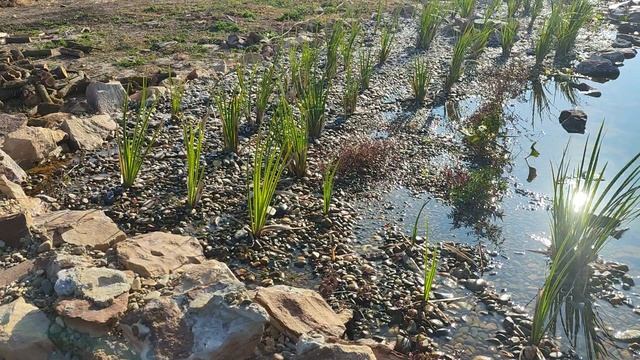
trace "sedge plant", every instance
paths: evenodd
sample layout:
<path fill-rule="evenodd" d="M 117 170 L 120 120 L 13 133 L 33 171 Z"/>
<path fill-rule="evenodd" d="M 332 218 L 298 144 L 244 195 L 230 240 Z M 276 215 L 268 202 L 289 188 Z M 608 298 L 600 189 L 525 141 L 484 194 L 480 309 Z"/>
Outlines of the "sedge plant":
<path fill-rule="evenodd" d="M 270 206 L 274 196 L 282 174 L 288 162 L 288 154 L 286 148 L 277 144 L 274 137 L 269 134 L 269 136 L 260 136 L 257 141 L 253 164 L 253 172 L 249 179 L 248 198 L 248 205 L 250 224 L 250 230 L 254 238 L 258 238 L 273 227 L 266 224 Z"/>
<path fill-rule="evenodd" d="M 510 56 L 512 49 L 516 39 L 519 23 L 515 18 L 509 18 L 506 23 L 502 27 L 500 33 L 500 38 L 502 50 L 502 56 L 506 57 Z"/>
<path fill-rule="evenodd" d="M 418 34 L 416 47 L 423 50 L 427 50 L 430 46 L 437 32 L 437 30 L 443 19 L 442 16 L 442 6 L 440 1 L 428 1 L 423 7 L 418 23 Z"/>
<path fill-rule="evenodd" d="M 306 175 L 307 171 L 307 156 L 309 144 L 308 137 L 307 125 L 306 121 L 301 121 L 297 120 L 290 105 L 285 96 L 281 96 L 274 115 L 274 121 L 280 123 L 282 138 L 282 145 L 286 150 L 289 155 L 288 170 L 298 177 L 302 177 Z"/>
<path fill-rule="evenodd" d="M 590 151 L 588 139 L 582 151 L 582 158 L 576 167 L 572 169 L 565 149 L 558 168 L 552 168 L 553 196 L 551 224 L 550 267 L 544 284 L 538 295 L 534 311 L 533 324 L 528 346 L 523 349 L 520 359 L 532 359 L 540 355 L 539 345 L 550 330 L 554 329 L 558 322 L 557 315 L 569 312 L 573 318 L 572 323 L 592 324 L 593 316 L 589 309 L 574 309 L 572 304 L 576 301 L 576 295 L 588 301 L 591 275 L 589 265 L 597 260 L 601 251 L 611 239 L 611 235 L 622 225 L 637 219 L 640 213 L 640 152 L 633 157 L 611 178 L 604 181 L 607 164 L 601 164 L 600 157 L 603 135 L 602 125 Z M 594 335 L 585 327 L 586 342 Z M 572 333 L 576 336 L 573 327 L 564 331 Z"/>
<path fill-rule="evenodd" d="M 242 116 L 245 112 L 245 96 L 242 90 L 234 91 L 228 98 L 225 94 L 221 92 L 214 96 L 214 99 L 220 119 L 222 123 L 222 133 L 224 148 L 225 151 L 238 153 L 238 134 L 240 121 Z"/>
<path fill-rule="evenodd" d="M 203 152 L 203 148 L 205 132 L 205 125 L 207 118 L 206 116 L 196 125 L 187 120 L 183 125 L 183 139 L 185 148 L 186 160 L 186 174 L 187 196 L 187 203 L 191 208 L 195 208 L 200 200 L 204 186 L 205 165 L 202 163 L 201 159 Z"/>
<path fill-rule="evenodd" d="M 430 78 L 429 77 L 426 61 L 419 58 L 416 58 L 413 65 L 413 69 L 411 81 L 411 85 L 416 103 L 421 104 L 423 103 L 426 97 L 428 87 Z"/>
<path fill-rule="evenodd" d="M 348 69 L 345 76 L 345 82 L 343 92 L 344 90 L 342 101 L 344 112 L 345 117 L 352 115 L 355 111 L 357 104 L 360 86 L 359 81 L 357 77 L 353 75 L 353 71 L 350 69 Z"/>
<path fill-rule="evenodd" d="M 341 45 L 340 49 L 343 61 L 344 69 L 345 71 L 351 68 L 352 60 L 356 41 L 361 30 L 361 24 L 356 22 L 352 24 L 348 35 L 345 40 L 341 42 Z"/>
<path fill-rule="evenodd" d="M 380 40 L 380 49 L 378 55 L 378 64 L 381 65 L 385 63 L 389 56 L 391 51 L 391 47 L 396 35 L 392 28 L 387 26 L 383 28 Z"/>
<path fill-rule="evenodd" d="M 326 122 L 325 112 L 328 94 L 327 83 L 317 74 L 310 75 L 311 76 L 309 85 L 305 88 L 301 89 L 299 107 L 301 115 L 307 129 L 309 139 L 317 139 L 324 128 L 325 120 Z"/>
<path fill-rule="evenodd" d="M 450 90 L 454 83 L 457 82 L 464 72 L 464 62 L 467 54 L 473 41 L 473 32 L 471 28 L 459 36 L 453 49 L 453 54 L 450 66 L 450 71 L 445 83 L 445 90 Z"/>
<path fill-rule="evenodd" d="M 541 30 L 537 41 L 535 45 L 535 52 L 536 66 L 540 67 L 547 56 L 552 51 L 556 31 L 557 31 L 560 25 L 561 18 L 560 11 L 560 5 L 554 5 L 550 16 L 546 20 Z"/>
<path fill-rule="evenodd" d="M 273 64 L 263 72 L 262 76 L 260 80 L 257 85 L 256 97 L 255 102 L 255 119 L 256 125 L 260 126 L 264 117 L 266 111 L 272 94 L 275 83 L 275 64 Z"/>
<path fill-rule="evenodd" d="M 333 190 L 335 178 L 339 165 L 339 161 L 340 160 L 336 159 L 325 166 L 323 174 L 322 190 L 323 194 L 323 215 L 328 216 L 332 199 Z"/>
<path fill-rule="evenodd" d="M 507 18 L 510 19 L 514 18 L 521 4 L 521 0 L 507 0 Z"/>
<path fill-rule="evenodd" d="M 544 0 L 531 0 L 534 2 L 531 4 L 530 15 L 530 20 L 528 24 L 527 31 L 530 33 L 532 30 L 536 20 L 542 11 L 542 10 L 544 6 Z"/>
<path fill-rule="evenodd" d="M 371 51 L 372 50 L 364 50 L 360 52 L 358 66 L 360 77 L 360 91 L 364 91 L 368 89 L 370 84 L 370 81 L 374 71 L 373 57 Z"/>
<path fill-rule="evenodd" d="M 182 108 L 182 100 L 184 95 L 185 87 L 184 83 L 176 80 L 172 76 L 169 79 L 170 104 L 171 114 L 173 118 L 179 118 L 181 114 Z"/>
<path fill-rule="evenodd" d="M 455 0 L 455 5 L 458 13 L 460 17 L 464 19 L 468 19 L 473 15 L 476 5 L 476 0 Z"/>
<path fill-rule="evenodd" d="M 344 30 L 342 22 L 340 20 L 334 24 L 331 36 L 327 43 L 326 63 L 325 72 L 325 76 L 328 81 L 334 78 L 337 72 L 338 60 L 338 55 L 344 35 Z"/>
<path fill-rule="evenodd" d="M 556 53 L 556 57 L 562 57 L 567 56 L 574 46 L 580 29 L 591 19 L 593 12 L 593 6 L 589 0 L 573 0 L 563 13 L 557 33 Z"/>
<path fill-rule="evenodd" d="M 141 92 L 141 98 L 139 107 L 137 109 L 130 111 L 128 101 L 124 102 L 122 115 L 116 137 L 118 149 L 119 161 L 122 185 L 126 188 L 131 187 L 134 183 L 142 166 L 144 160 L 149 153 L 157 138 L 162 127 L 161 125 L 156 128 L 152 135 L 150 140 L 147 140 L 147 136 L 150 120 L 155 110 L 155 102 L 150 105 L 147 104 L 147 91 L 146 80 L 144 80 Z"/>

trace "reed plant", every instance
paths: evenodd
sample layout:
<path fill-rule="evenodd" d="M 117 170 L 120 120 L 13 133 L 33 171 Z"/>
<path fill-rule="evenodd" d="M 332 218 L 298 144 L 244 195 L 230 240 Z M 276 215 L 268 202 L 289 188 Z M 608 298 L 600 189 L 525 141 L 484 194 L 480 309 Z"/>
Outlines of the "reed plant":
<path fill-rule="evenodd" d="M 530 15 L 530 20 L 528 25 L 527 30 L 530 33 L 532 30 L 536 20 L 539 16 L 541 13 L 544 6 L 544 0 L 532 0 L 533 2 L 531 6 Z"/>
<path fill-rule="evenodd" d="M 338 55 L 344 35 L 344 29 L 342 21 L 338 21 L 334 24 L 331 36 L 327 44 L 327 48 L 325 70 L 325 76 L 328 81 L 334 78 L 337 72 L 338 60 Z"/>
<path fill-rule="evenodd" d="M 272 64 L 271 66 L 264 70 L 260 79 L 257 85 L 255 105 L 255 121 L 258 128 L 262 122 L 268 106 L 269 105 L 269 101 L 272 95 L 275 84 L 275 71 L 276 65 Z"/>
<path fill-rule="evenodd" d="M 509 18 L 502 26 L 500 34 L 500 37 L 502 49 L 502 56 L 506 57 L 510 56 L 512 49 L 516 39 L 519 23 L 515 18 Z"/>
<path fill-rule="evenodd" d="M 460 17 L 464 19 L 469 19 L 474 13 L 474 12 L 476 5 L 476 0 L 455 0 L 455 3 L 456 9 Z"/>
<path fill-rule="evenodd" d="M 471 28 L 459 36 L 453 49 L 453 53 L 450 67 L 450 71 L 445 83 L 445 90 L 449 91 L 455 82 L 457 82 L 464 72 L 464 62 L 473 40 L 473 32 Z"/>
<path fill-rule="evenodd" d="M 141 93 L 140 104 L 138 108 L 130 111 L 128 101 L 124 102 L 121 120 L 116 135 L 118 150 L 121 179 L 123 187 L 128 188 L 133 185 L 143 164 L 144 160 L 149 153 L 157 138 L 163 125 L 158 126 L 153 132 L 150 140 L 147 140 L 147 136 L 150 120 L 155 110 L 155 102 L 149 106 L 147 101 L 148 95 L 148 88 L 144 79 Z"/>
<path fill-rule="evenodd" d="M 308 138 L 307 123 L 304 121 L 299 121 L 294 115 L 293 109 L 288 102 L 285 96 L 281 96 L 277 107 L 274 113 L 274 121 L 280 124 L 281 128 L 282 140 L 281 144 L 289 155 L 288 170 L 298 177 L 304 177 L 307 172 L 307 156 L 309 143 Z"/>
<path fill-rule="evenodd" d="M 381 65 L 385 63 L 388 58 L 391 51 L 391 48 L 396 35 L 392 28 L 387 26 L 383 28 L 380 40 L 380 50 L 378 54 L 378 64 Z"/>
<path fill-rule="evenodd" d="M 514 18 L 521 4 L 521 0 L 507 0 L 507 18 L 510 19 Z"/>
<path fill-rule="evenodd" d="M 567 56 L 574 46 L 580 29 L 592 18 L 593 12 L 593 6 L 589 0 L 572 0 L 563 13 L 557 33 L 556 53 L 556 57 L 562 57 Z"/>
<path fill-rule="evenodd" d="M 253 106 L 252 101 L 251 90 L 257 69 L 249 70 L 249 76 L 246 75 L 247 71 L 245 65 L 241 63 L 237 65 L 236 70 L 237 84 L 238 94 L 241 99 L 242 105 L 242 112 L 241 116 L 244 115 L 247 121 L 251 121 L 251 115 Z"/>
<path fill-rule="evenodd" d="M 487 22 L 485 20 L 485 23 L 481 30 L 474 31 L 472 43 L 469 52 L 469 56 L 473 58 L 480 56 L 485 49 L 494 30 L 494 26 L 493 23 Z"/>
<path fill-rule="evenodd" d="M 423 7 L 418 23 L 417 49 L 427 50 L 431 44 L 443 19 L 442 10 L 442 5 L 440 1 L 428 1 Z"/>
<path fill-rule="evenodd" d="M 341 42 L 340 50 L 342 55 L 344 70 L 350 69 L 351 67 L 353 55 L 355 49 L 354 47 L 359 34 L 360 34 L 361 28 L 360 23 L 354 22 L 351 26 L 349 33 L 345 41 Z"/>
<path fill-rule="evenodd" d="M 352 115 L 355 111 L 357 105 L 357 101 L 359 93 L 360 84 L 359 83 L 359 79 L 353 75 L 353 71 L 350 69 L 348 69 L 345 76 L 345 80 L 343 97 L 342 101 L 344 112 L 345 117 Z"/>
<path fill-rule="evenodd" d="M 191 208 L 195 208 L 200 200 L 204 186 L 204 182 L 205 166 L 201 159 L 203 153 L 203 149 L 207 116 L 200 121 L 197 125 L 187 120 L 183 125 L 183 139 L 185 148 L 186 160 L 186 174 L 187 196 L 187 203 Z"/>
<path fill-rule="evenodd" d="M 318 59 L 318 53 L 317 49 L 313 48 L 308 44 L 303 44 L 299 59 L 295 51 L 290 53 L 291 75 L 291 81 L 294 89 L 299 97 L 310 85 L 312 77 L 316 75 L 316 67 Z"/>
<path fill-rule="evenodd" d="M 383 18 L 383 0 L 379 0 L 377 5 L 375 18 L 375 22 L 374 29 L 373 33 L 376 34 L 379 28 L 381 27 Z"/>
<path fill-rule="evenodd" d="M 278 145 L 270 133 L 269 136 L 260 136 L 257 141 L 253 164 L 253 171 L 249 181 L 248 192 L 248 205 L 251 233 L 255 238 L 259 238 L 265 232 L 275 227 L 266 225 L 269 209 L 282 174 L 288 163 L 288 154 L 286 148 Z"/>
<path fill-rule="evenodd" d="M 327 82 L 316 74 L 310 78 L 310 84 L 305 88 L 301 90 L 299 106 L 303 121 L 305 122 L 309 139 L 317 139 L 323 130 L 326 119 L 325 115 L 325 111 L 328 94 Z"/>
<path fill-rule="evenodd" d="M 339 161 L 340 160 L 336 159 L 325 166 L 323 174 L 322 190 L 323 194 L 323 212 L 324 216 L 328 216 L 332 199 L 334 183 L 336 174 L 339 167 Z"/>
<path fill-rule="evenodd" d="M 358 66 L 360 78 L 360 90 L 363 91 L 367 90 L 369 87 L 371 78 L 373 74 L 374 70 L 373 58 L 371 50 L 364 50 L 360 52 Z"/>
<path fill-rule="evenodd" d="M 560 5 L 554 5 L 551 14 L 545 21 L 544 25 L 543 25 L 539 35 L 538 40 L 535 45 L 535 50 L 536 66 L 540 67 L 547 56 L 553 48 L 554 38 L 557 31 L 560 25 L 561 20 L 560 9 Z"/>
<path fill-rule="evenodd" d="M 170 77 L 169 79 L 170 105 L 171 113 L 172 117 L 176 119 L 180 117 L 182 110 L 182 102 L 185 90 L 185 86 L 183 82 L 179 81 L 173 77 Z"/>
<path fill-rule="evenodd" d="M 574 294 L 587 297 L 590 280 L 589 265 L 597 260 L 600 253 L 618 227 L 637 219 L 640 213 L 640 152 L 630 159 L 613 177 L 604 182 L 607 164 L 601 164 L 600 155 L 602 147 L 603 129 L 603 124 L 590 151 L 587 139 L 578 166 L 572 169 L 565 149 L 558 168 L 552 168 L 553 196 L 551 227 L 550 266 L 545 282 L 537 297 L 534 313 L 532 328 L 528 346 L 523 349 L 520 359 L 530 359 L 540 355 L 539 345 L 549 330 L 554 329 L 558 322 L 557 316 L 567 310 L 576 301 Z M 587 310 L 571 314 L 579 316 L 576 320 L 588 325 L 592 320 L 592 314 Z M 566 332 L 575 330 L 564 328 Z"/>
<path fill-rule="evenodd" d="M 235 90 L 228 98 L 223 92 L 214 95 L 214 99 L 216 106 L 222 125 L 222 133 L 224 148 L 225 151 L 238 153 L 238 134 L 240 121 L 242 116 L 245 112 L 245 96 L 242 89 Z"/>
<path fill-rule="evenodd" d="M 428 72 L 426 61 L 419 58 L 416 58 L 413 65 L 413 69 L 411 81 L 411 85 L 416 103 L 422 104 L 425 100 L 430 79 Z"/>

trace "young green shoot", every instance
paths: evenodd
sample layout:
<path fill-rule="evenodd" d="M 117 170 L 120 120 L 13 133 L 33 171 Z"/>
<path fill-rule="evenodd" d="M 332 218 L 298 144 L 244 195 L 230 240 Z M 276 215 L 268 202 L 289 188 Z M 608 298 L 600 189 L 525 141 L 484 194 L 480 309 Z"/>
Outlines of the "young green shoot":
<path fill-rule="evenodd" d="M 560 9 L 560 5 L 554 5 L 550 16 L 546 20 L 541 30 L 537 41 L 535 45 L 535 50 L 536 66 L 541 66 L 553 47 L 554 37 L 560 25 L 561 20 Z"/>
<path fill-rule="evenodd" d="M 342 101 L 343 105 L 344 113 L 345 117 L 348 117 L 354 113 L 356 108 L 359 92 L 360 85 L 357 77 L 353 75 L 353 71 L 350 69 L 348 69 L 345 76 L 345 81 L 343 97 Z"/>
<path fill-rule="evenodd" d="M 222 134 L 224 146 L 224 150 L 230 152 L 238 152 L 238 133 L 240 120 L 244 112 L 245 97 L 242 90 L 236 91 L 228 98 L 222 92 L 214 96 L 214 100 L 222 123 Z"/>
<path fill-rule="evenodd" d="M 450 67 L 450 71 L 445 84 L 445 88 L 448 92 L 456 81 L 457 82 L 464 72 L 464 64 L 465 58 L 468 52 L 473 40 L 473 31 L 469 29 L 461 35 L 459 37 L 455 45 L 454 44 L 453 54 Z"/>
<path fill-rule="evenodd" d="M 360 88 L 361 92 L 369 89 L 370 81 L 374 71 L 373 59 L 372 55 L 371 50 L 364 51 L 364 50 L 360 52 L 359 59 Z"/>
<path fill-rule="evenodd" d="M 294 115 L 293 111 L 285 96 L 281 96 L 274 115 L 275 121 L 279 121 L 282 132 L 282 145 L 286 150 L 289 155 L 288 169 L 297 177 L 304 177 L 307 173 L 307 156 L 309 143 L 308 138 L 307 124 L 306 121 L 298 121 Z"/>
<path fill-rule="evenodd" d="M 429 1 L 424 6 L 419 18 L 418 26 L 417 49 L 427 50 L 430 46 L 437 32 L 439 26 L 443 20 L 441 10 L 442 10 L 440 1 Z"/>
<path fill-rule="evenodd" d="M 325 76 L 328 81 L 334 78 L 337 72 L 338 60 L 338 52 L 341 46 L 342 41 L 344 36 L 344 30 L 342 21 L 338 21 L 334 24 L 332 33 L 327 45 L 326 65 L 325 70 Z"/>
<path fill-rule="evenodd" d="M 259 127 L 264 117 L 267 108 L 275 85 L 275 64 L 264 71 L 260 80 L 258 84 L 256 95 L 255 105 L 256 111 L 256 125 Z"/>
<path fill-rule="evenodd" d="M 530 15 L 530 20 L 527 29 L 528 33 L 531 33 L 532 30 L 536 20 L 542 11 L 542 10 L 544 6 L 544 0 L 533 0 L 533 2 L 531 6 Z"/>
<path fill-rule="evenodd" d="M 307 129 L 309 139 L 317 139 L 323 130 L 326 118 L 325 115 L 325 111 L 328 94 L 328 90 L 323 79 L 318 77 L 314 77 L 310 80 L 310 84 L 301 93 L 299 107 L 303 120 Z"/>
<path fill-rule="evenodd" d="M 186 174 L 187 196 L 187 203 L 191 208 L 195 208 L 200 200 L 204 186 L 205 165 L 202 163 L 201 159 L 203 152 L 203 148 L 205 132 L 205 127 L 208 115 L 196 125 L 187 120 L 183 125 L 183 139 L 185 148 L 186 160 Z"/>
<path fill-rule="evenodd" d="M 416 103 L 422 104 L 425 100 L 430 79 L 427 66 L 425 61 L 419 58 L 416 58 L 413 65 L 413 71 L 411 81 L 411 85 Z"/>
<path fill-rule="evenodd" d="M 346 40 L 342 42 L 340 48 L 343 60 L 344 70 L 350 69 L 351 67 L 354 50 L 355 43 L 357 39 L 361 29 L 360 23 L 354 22 L 351 26 L 349 34 Z"/>
<path fill-rule="evenodd" d="M 580 29 L 592 18 L 593 12 L 593 6 L 589 0 L 573 0 L 562 16 L 557 34 L 556 57 L 563 57 L 567 56 L 574 46 Z"/>
<path fill-rule="evenodd" d="M 332 199 L 333 190 L 335 177 L 339 166 L 339 162 L 337 159 L 326 165 L 325 169 L 323 173 L 323 181 L 322 185 L 323 195 L 323 215 L 328 216 Z"/>
<path fill-rule="evenodd" d="M 506 57 L 510 56 L 512 49 L 516 39 L 519 23 L 515 18 L 509 18 L 506 23 L 502 25 L 502 28 L 500 33 L 500 37 L 502 49 L 502 56 Z"/>
<path fill-rule="evenodd" d="M 378 54 L 378 64 L 381 65 L 385 63 L 388 58 L 390 54 L 392 45 L 395 38 L 395 32 L 389 27 L 384 27 L 382 31 L 380 42 L 380 46 L 381 46 L 380 50 Z"/>
<path fill-rule="evenodd" d="M 126 188 L 131 187 L 134 183 L 145 159 L 155 142 L 163 125 L 157 127 L 149 141 L 146 138 L 151 117 L 155 110 L 155 103 L 149 106 L 147 104 L 147 91 L 146 80 L 144 80 L 141 92 L 140 106 L 135 110 L 130 111 L 128 101 L 124 101 L 122 116 L 117 132 L 116 139 L 118 147 L 119 161 L 122 185 Z M 133 117 L 133 126 L 130 126 L 131 117 Z"/>
<path fill-rule="evenodd" d="M 170 103 L 171 113 L 172 117 L 177 119 L 181 116 L 182 108 L 182 101 L 184 93 L 185 88 L 184 83 L 174 79 L 174 77 L 170 77 L 169 80 L 170 88 L 169 86 L 170 96 Z"/>

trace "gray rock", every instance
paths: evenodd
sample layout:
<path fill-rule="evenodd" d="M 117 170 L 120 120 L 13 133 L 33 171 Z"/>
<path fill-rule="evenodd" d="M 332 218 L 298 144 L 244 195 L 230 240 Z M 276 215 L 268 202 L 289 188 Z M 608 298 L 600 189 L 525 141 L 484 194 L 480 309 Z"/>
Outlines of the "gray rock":
<path fill-rule="evenodd" d="M 563 128 L 569 133 L 575 133 L 584 134 L 586 129 L 587 115 L 584 111 L 576 109 L 566 110 L 562 111 L 559 117 L 559 121 Z"/>
<path fill-rule="evenodd" d="M 109 114 L 113 114 L 121 111 L 124 104 L 128 97 L 124 88 L 120 82 L 109 82 L 110 83 L 92 82 L 87 86 L 86 93 L 87 102 L 96 112 Z"/>
<path fill-rule="evenodd" d="M 604 52 L 599 55 L 600 56 L 614 63 L 619 63 L 624 62 L 625 58 L 624 54 L 620 51 L 613 50 L 611 51 Z"/>
<path fill-rule="evenodd" d="M 34 306 L 25 302 L 24 298 L 21 297 L 16 300 L 0 307 L 0 358 L 7 360 L 46 360 L 53 351 L 54 347 L 53 343 L 49 340 L 48 331 L 50 322 L 46 314 Z"/>
<path fill-rule="evenodd" d="M 25 114 L 8 114 L 0 113 L 0 139 L 5 135 L 12 132 L 17 130 L 22 127 L 26 126 L 28 120 Z"/>
<path fill-rule="evenodd" d="M 125 273 L 114 269 L 92 267 L 94 268 L 75 268 L 62 270 L 57 274 L 58 278 L 54 286 L 55 293 L 59 296 L 70 296 L 74 295 L 91 301 L 95 304 L 101 306 L 108 306 L 112 304 L 114 298 L 130 290 L 130 283 Z"/>
<path fill-rule="evenodd" d="M 581 62 L 577 65 L 576 70 L 579 73 L 587 76 L 603 78 L 610 78 L 614 79 L 618 77 L 620 73 L 620 71 L 610 60 L 600 56 L 595 55 L 590 58 Z"/>

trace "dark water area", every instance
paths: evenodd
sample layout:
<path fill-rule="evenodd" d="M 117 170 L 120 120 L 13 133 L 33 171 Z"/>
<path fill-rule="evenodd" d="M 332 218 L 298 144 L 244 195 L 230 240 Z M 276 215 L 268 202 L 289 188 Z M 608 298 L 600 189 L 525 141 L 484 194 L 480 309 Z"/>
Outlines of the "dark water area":
<path fill-rule="evenodd" d="M 550 241 L 550 206 L 553 187 L 552 180 L 552 166 L 558 166 L 565 148 L 573 166 L 579 162 L 587 137 L 593 142 L 602 123 L 605 129 L 600 160 L 602 164 L 608 162 L 605 179 L 612 176 L 640 151 L 640 96 L 638 90 L 640 83 L 640 60 L 628 60 L 625 64 L 618 79 L 604 83 L 583 81 L 602 92 L 602 97 L 589 97 L 575 90 L 571 92 L 563 91 L 559 83 L 552 81 L 542 84 L 547 102 L 541 112 L 532 90 L 528 90 L 520 98 L 510 101 L 505 107 L 505 113 L 513 115 L 514 120 L 507 123 L 507 144 L 512 160 L 504 167 L 503 176 L 508 182 L 507 194 L 498 202 L 498 216 L 493 217 L 482 227 L 491 228 L 490 236 L 480 236 L 474 224 L 457 221 L 459 216 L 452 207 L 425 194 L 417 196 L 407 189 L 400 188 L 390 191 L 381 203 L 386 204 L 384 209 L 372 208 L 364 217 L 358 238 L 362 239 L 363 250 L 371 245 L 366 238 L 372 239 L 376 230 L 389 223 L 404 227 L 408 235 L 422 203 L 429 201 L 425 209 L 430 224 L 430 237 L 432 242 L 452 240 L 472 244 L 482 243 L 500 253 L 496 270 L 483 276 L 499 290 L 510 293 L 514 302 L 531 310 L 535 302 L 534 297 L 544 281 L 547 269 L 547 257 L 539 253 Z M 471 309 L 466 316 L 472 320 L 460 325 L 444 349 L 459 350 L 462 358 L 471 358 L 476 355 L 497 356 L 486 340 L 494 336 L 501 319 L 485 316 L 477 309 Z M 603 259 L 627 264 L 636 283 L 640 282 L 640 220 L 622 226 L 628 229 L 619 240 L 612 239 L 601 254 Z M 596 307 L 605 324 L 615 331 L 638 327 L 640 317 L 627 305 L 615 307 L 604 301 L 596 301 Z M 444 118 L 431 126 L 439 135 L 453 130 L 451 123 L 470 115 L 478 105 L 478 100 L 472 98 L 460 103 L 454 120 L 451 109 L 445 107 L 434 109 L 431 113 Z M 585 134 L 570 134 L 564 130 L 558 119 L 560 111 L 579 108 L 589 114 Z M 626 291 L 619 289 L 635 304 L 640 303 L 640 296 L 635 288 Z M 618 353 L 614 350 L 611 357 L 630 358 L 629 353 Z M 532 144 L 539 155 L 530 157 Z M 448 160 L 446 156 L 440 160 L 446 164 Z"/>

